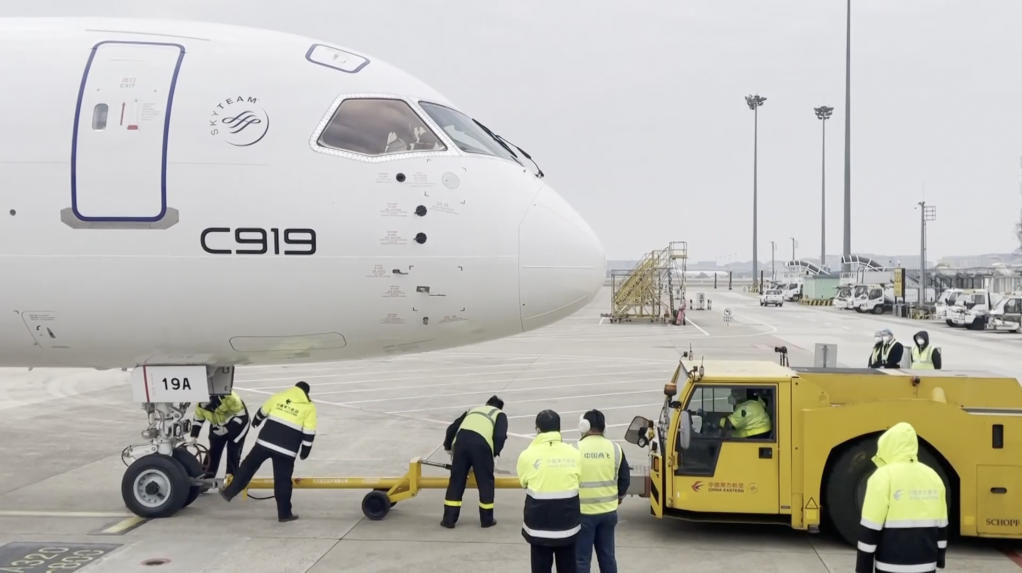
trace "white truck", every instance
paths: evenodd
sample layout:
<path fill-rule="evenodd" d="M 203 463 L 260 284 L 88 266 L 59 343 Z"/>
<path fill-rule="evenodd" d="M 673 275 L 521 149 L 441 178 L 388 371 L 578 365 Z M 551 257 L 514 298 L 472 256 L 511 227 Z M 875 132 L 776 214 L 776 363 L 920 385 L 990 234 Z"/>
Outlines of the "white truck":
<path fill-rule="evenodd" d="M 989 314 L 986 324 L 986 329 L 997 330 L 1008 330 L 1017 333 L 1022 332 L 1022 294 L 1006 294 Z"/>
<path fill-rule="evenodd" d="M 864 313 L 882 314 L 886 312 L 893 312 L 896 299 L 893 286 L 889 284 L 869 284 L 853 302 L 853 307 L 857 312 Z M 917 289 L 907 288 L 905 292 L 904 303 L 913 304 L 918 301 L 919 294 Z M 927 288 L 924 297 L 928 300 L 933 300 L 934 288 Z"/>
<path fill-rule="evenodd" d="M 860 297 L 866 294 L 868 285 L 856 283 L 842 286 L 838 288 L 837 294 L 832 304 L 836 308 L 847 310 L 855 309 L 855 301 Z"/>
<path fill-rule="evenodd" d="M 949 309 L 954 306 L 958 297 L 962 296 L 964 289 L 952 288 L 942 292 L 936 302 L 934 316 L 936 320 L 944 320 L 948 326 L 954 326 L 948 315 Z"/>
<path fill-rule="evenodd" d="M 956 297 L 955 305 L 949 308 L 947 312 L 947 317 L 953 327 L 964 327 L 972 330 L 985 329 L 990 312 L 1005 295 L 998 293 L 991 293 L 986 289 L 976 289 L 963 296 Z"/>

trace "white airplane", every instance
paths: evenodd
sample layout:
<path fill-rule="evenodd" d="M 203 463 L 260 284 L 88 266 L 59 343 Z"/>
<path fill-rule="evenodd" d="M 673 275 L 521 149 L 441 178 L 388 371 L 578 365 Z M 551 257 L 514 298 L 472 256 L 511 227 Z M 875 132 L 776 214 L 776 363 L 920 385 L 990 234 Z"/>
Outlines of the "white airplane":
<path fill-rule="evenodd" d="M 590 227 L 547 183 L 531 158 L 416 78 L 371 56 L 310 38 L 234 26 L 156 19 L 0 19 L 0 76 L 9 88 L 0 91 L 0 285 L 0 367 L 131 368 L 132 395 L 150 415 L 145 446 L 129 446 L 124 453 L 135 460 L 121 484 L 127 506 L 141 516 L 169 515 L 192 500 L 201 486 L 177 447 L 187 431 L 186 407 L 231 390 L 235 365 L 333 361 L 437 350 L 492 340 L 540 328 L 575 313 L 591 301 L 603 285 L 606 265 L 602 246 Z"/>

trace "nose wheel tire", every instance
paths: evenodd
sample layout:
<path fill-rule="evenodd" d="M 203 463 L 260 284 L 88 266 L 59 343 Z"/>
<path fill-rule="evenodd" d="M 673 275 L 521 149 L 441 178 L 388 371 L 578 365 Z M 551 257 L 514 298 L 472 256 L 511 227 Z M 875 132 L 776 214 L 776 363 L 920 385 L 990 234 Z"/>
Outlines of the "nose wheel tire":
<path fill-rule="evenodd" d="M 158 454 L 150 454 L 138 459 L 129 466 L 122 479 L 121 487 L 123 500 L 128 509 L 136 515 L 146 518 L 159 518 L 171 516 L 185 505 L 190 492 L 190 480 L 183 465 L 175 458 Z"/>
<path fill-rule="evenodd" d="M 371 520 L 382 520 L 389 512 L 394 505 L 385 491 L 375 490 L 368 493 L 363 500 L 361 506 L 364 515 Z"/>
<path fill-rule="evenodd" d="M 182 465 L 188 478 L 203 478 L 205 474 L 203 470 L 202 465 L 192 453 L 184 447 L 178 447 L 173 452 L 173 458 Z M 187 507 L 198 498 L 203 491 L 203 486 L 199 485 L 190 485 L 187 497 L 182 507 Z"/>

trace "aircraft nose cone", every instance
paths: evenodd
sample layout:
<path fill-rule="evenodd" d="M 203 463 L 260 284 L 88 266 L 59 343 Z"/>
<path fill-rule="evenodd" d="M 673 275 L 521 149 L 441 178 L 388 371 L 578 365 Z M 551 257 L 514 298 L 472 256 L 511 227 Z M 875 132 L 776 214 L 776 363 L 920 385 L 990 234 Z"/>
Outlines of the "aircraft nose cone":
<path fill-rule="evenodd" d="M 572 315 L 592 301 L 604 285 L 606 273 L 606 261 L 602 244 L 587 223 L 553 189 L 544 185 L 528 210 L 519 228 L 519 279 L 522 327 L 524 331 L 534 330 Z"/>

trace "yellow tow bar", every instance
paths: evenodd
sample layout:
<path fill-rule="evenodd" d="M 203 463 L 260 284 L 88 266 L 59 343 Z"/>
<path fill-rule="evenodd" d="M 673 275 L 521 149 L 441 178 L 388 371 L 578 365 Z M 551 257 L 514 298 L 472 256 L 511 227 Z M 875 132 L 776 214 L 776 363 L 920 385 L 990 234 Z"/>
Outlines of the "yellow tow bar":
<path fill-rule="evenodd" d="M 364 515 L 371 520 L 382 520 L 397 502 L 413 498 L 423 489 L 447 489 L 450 477 L 431 477 L 422 475 L 422 466 L 439 467 L 450 470 L 450 464 L 432 462 L 416 457 L 409 461 L 408 472 L 402 477 L 327 477 L 293 478 L 291 483 L 295 489 L 372 489 L 363 499 L 361 506 Z M 495 489 L 521 489 L 521 485 L 517 477 L 495 477 Z M 274 480 L 270 478 L 253 478 L 242 495 L 247 497 L 249 489 L 273 489 Z M 470 473 L 467 484 L 468 489 L 477 487 L 474 475 Z M 229 476 L 224 485 L 231 483 Z"/>

